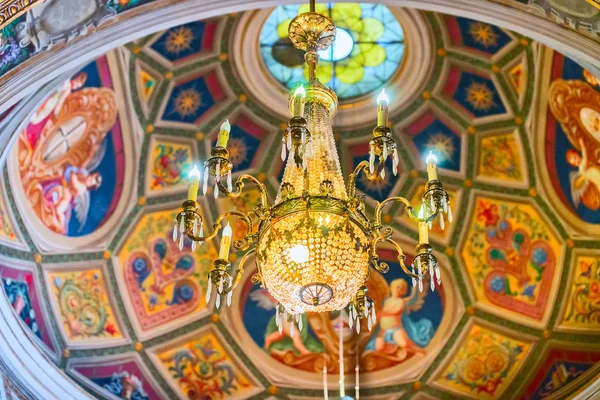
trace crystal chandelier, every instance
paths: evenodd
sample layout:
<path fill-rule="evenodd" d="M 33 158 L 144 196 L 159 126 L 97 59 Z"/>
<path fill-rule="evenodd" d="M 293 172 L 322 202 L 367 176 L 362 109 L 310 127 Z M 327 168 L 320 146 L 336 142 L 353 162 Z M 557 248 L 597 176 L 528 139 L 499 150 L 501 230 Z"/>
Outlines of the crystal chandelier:
<path fill-rule="evenodd" d="M 188 197 L 177 217 L 173 238 L 183 248 L 184 236 L 192 240 L 192 250 L 200 243 L 214 239 L 222 228 L 219 256 L 208 276 L 207 303 L 212 292 L 216 292 L 216 307 L 223 301 L 230 305 L 232 292 L 241 280 L 245 263 L 250 255 L 255 254 L 257 272 L 252 278 L 253 283 L 262 285 L 279 302 L 276 311 L 276 320 L 281 332 L 283 319 L 289 321 L 292 336 L 296 326 L 302 330 L 301 314 L 305 312 L 326 312 L 348 308 L 350 326 L 360 332 L 362 319 L 370 330 L 376 317 L 374 301 L 367 295 L 366 281 L 371 267 L 382 273 L 389 271 L 389 266 L 378 259 L 377 250 L 381 245 L 391 246 L 396 250 L 399 263 L 404 272 L 412 278 L 412 284 L 423 290 L 423 280 L 428 281 L 432 290 L 441 283 L 440 270 L 428 241 L 428 231 L 437 216 L 443 229 L 445 213 L 450 223 L 452 219 L 448 196 L 437 176 L 436 158 L 431 154 L 426 158 L 428 178 L 421 208 L 418 213 L 405 197 L 391 197 L 377 204 L 371 219 L 367 214 L 363 196 L 356 193 L 355 182 L 361 173 L 371 180 L 385 177 L 384 163 L 392 156 L 394 176 L 399 162 L 397 150 L 388 123 L 388 99 L 384 90 L 378 98 L 377 124 L 370 142 L 369 160 L 362 161 L 349 176 L 346 184 L 342 175 L 331 124 L 338 102 L 335 92 L 322 85 L 316 77 L 318 52 L 327 49 L 334 41 L 336 29 L 330 18 L 314 12 L 314 0 L 311 0 L 311 11 L 299 15 L 290 23 L 288 35 L 295 47 L 304 51 L 309 73 L 308 84 L 294 87 L 289 95 L 289 108 L 292 116 L 283 135 L 281 155 L 286 164 L 282 182 L 274 202 L 270 203 L 265 185 L 251 175 L 242 174 L 232 183 L 232 166 L 227 149 L 230 126 L 227 120 L 221 126 L 216 145 L 205 163 L 203 175 L 195 166 L 190 175 Z M 234 198 L 241 196 L 246 182 L 256 184 L 261 194 L 260 200 L 249 213 L 232 210 L 219 215 L 214 222 L 212 231 L 205 235 L 197 197 L 202 174 L 202 192 L 207 193 L 210 176 L 214 181 L 214 196 L 221 194 Z M 394 202 L 404 203 L 406 212 L 419 226 L 419 241 L 411 268 L 407 267 L 402 249 L 392 237 L 393 229 L 382 226 L 382 214 L 385 207 Z M 246 231 L 244 239 L 232 242 L 232 231 L 227 218 L 236 218 L 244 222 Z M 246 252 L 235 268 L 228 259 L 231 245 L 237 250 Z"/>

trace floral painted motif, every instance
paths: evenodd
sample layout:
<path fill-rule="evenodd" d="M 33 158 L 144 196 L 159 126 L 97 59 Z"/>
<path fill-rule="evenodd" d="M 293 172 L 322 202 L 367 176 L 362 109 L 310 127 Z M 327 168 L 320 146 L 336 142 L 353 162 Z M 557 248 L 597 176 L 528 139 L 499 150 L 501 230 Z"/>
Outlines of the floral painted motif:
<path fill-rule="evenodd" d="M 10 241 L 16 241 L 16 236 L 14 230 L 13 225 L 10 219 L 4 198 L 0 198 L 0 237 L 4 238 Z"/>
<path fill-rule="evenodd" d="M 518 313 L 537 320 L 542 320 L 551 288 L 556 266 L 557 257 L 561 252 L 561 246 L 554 234 L 531 206 L 526 204 L 480 198 L 476 200 L 470 228 L 462 253 L 464 262 L 467 267 L 478 301 Z"/>
<path fill-rule="evenodd" d="M 493 178 L 505 181 L 522 182 L 524 174 L 522 168 L 522 161 L 521 151 L 516 138 L 513 133 L 483 137 L 480 143 L 479 169 L 479 173 L 481 177 Z"/>
<path fill-rule="evenodd" d="M 574 268 L 574 277 L 570 289 L 567 306 L 562 323 L 564 326 L 596 329 L 600 328 L 600 256 L 577 256 Z"/>
<path fill-rule="evenodd" d="M 190 146 L 176 143 L 156 142 L 153 149 L 152 158 L 150 187 L 151 191 L 158 191 L 181 184 L 186 176 L 191 167 L 192 155 L 192 150 Z"/>
<path fill-rule="evenodd" d="M 106 378 L 102 386 L 111 393 L 123 399 L 140 400 L 148 400 L 149 398 L 147 394 L 144 390 L 142 381 L 136 375 L 131 375 L 126 371 L 119 373 L 113 373 L 109 380 Z"/>
<path fill-rule="evenodd" d="M 480 326 L 474 325 L 442 374 L 437 378 L 436 382 L 445 387 L 478 398 L 499 398 L 508 384 L 515 376 L 523 363 L 530 344 L 509 337 Z"/>
<path fill-rule="evenodd" d="M 48 276 L 53 294 L 53 299 L 56 303 L 58 316 L 63 325 L 66 336 L 71 340 L 83 341 L 92 338 L 104 339 L 121 338 L 122 335 L 109 300 L 102 270 L 97 268 L 92 270 L 61 272 L 50 272 Z"/>
<path fill-rule="evenodd" d="M 29 286 L 33 285 L 31 275 L 25 276 L 26 282 L 21 282 L 8 278 L 3 279 L 3 286 L 8 299 L 16 313 L 26 325 L 30 328 L 33 333 L 41 339 L 41 335 L 37 320 L 37 315 L 35 311 L 29 295 Z"/>
<path fill-rule="evenodd" d="M 218 257 L 212 242 L 205 243 L 194 252 L 191 251 L 191 241 L 186 239 L 183 249 L 179 250 L 177 245 L 172 241 L 172 229 L 178 210 L 171 210 L 146 214 L 131 233 L 119 256 L 123 276 L 130 295 L 133 307 L 142 329 L 146 330 L 205 309 L 206 303 L 202 294 L 206 289 L 208 272 L 212 266 L 212 261 Z"/>
<path fill-rule="evenodd" d="M 239 367 L 229 354 L 215 334 L 209 332 L 199 336 L 188 342 L 168 350 L 159 353 L 158 358 L 171 378 L 187 398 L 195 400 L 202 400 L 223 399 L 241 395 L 250 391 L 254 386 L 243 371 Z"/>

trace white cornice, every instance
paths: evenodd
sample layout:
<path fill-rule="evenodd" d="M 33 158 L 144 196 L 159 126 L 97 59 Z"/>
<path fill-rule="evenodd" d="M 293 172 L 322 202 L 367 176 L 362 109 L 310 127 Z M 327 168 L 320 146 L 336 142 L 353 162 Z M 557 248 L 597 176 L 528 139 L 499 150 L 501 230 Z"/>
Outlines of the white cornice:
<path fill-rule="evenodd" d="M 145 36 L 180 24 L 234 12 L 277 6 L 283 4 L 297 3 L 297 0 L 179 0 L 158 0 L 123 14 L 105 24 L 89 35 L 78 39 L 60 48 L 40 54 L 8 74 L 0 83 L 0 113 L 50 80 L 70 69 L 75 68 L 98 57 L 109 50 Z M 484 0 L 423 0 L 419 1 L 401 0 L 383 0 L 374 2 L 397 6 L 433 11 L 468 17 L 509 29 L 527 36 L 559 51 L 566 55 L 587 65 L 597 65 L 600 58 L 600 43 L 540 16 L 536 16 L 514 8 Z"/>

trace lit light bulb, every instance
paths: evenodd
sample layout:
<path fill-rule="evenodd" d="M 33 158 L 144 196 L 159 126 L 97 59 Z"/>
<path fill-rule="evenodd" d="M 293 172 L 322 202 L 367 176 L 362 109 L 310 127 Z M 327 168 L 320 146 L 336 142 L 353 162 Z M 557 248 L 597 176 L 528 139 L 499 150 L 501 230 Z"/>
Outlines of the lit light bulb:
<path fill-rule="evenodd" d="M 433 180 L 437 180 L 437 161 L 438 161 L 435 155 L 430 151 L 427 157 L 426 158 L 426 164 L 428 176 L 428 180 L 431 181 Z"/>
<path fill-rule="evenodd" d="M 188 200 L 195 201 L 197 200 L 197 194 L 199 186 L 199 183 L 201 175 L 196 165 L 194 165 L 192 170 L 189 172 L 190 184 L 188 187 L 188 197 L 187 195 Z"/>
<path fill-rule="evenodd" d="M 306 92 L 302 84 L 294 91 L 293 110 L 293 116 L 298 117 L 302 117 L 304 113 L 305 98 Z"/>
<path fill-rule="evenodd" d="M 389 99 L 386 93 L 384 88 L 377 99 L 378 108 L 377 109 L 377 126 L 382 126 L 387 127 L 388 121 L 388 111 Z"/>
<path fill-rule="evenodd" d="M 385 101 L 388 105 L 389 103 L 389 98 L 385 92 L 385 88 L 383 88 L 377 99 L 377 103 L 380 104 Z"/>
<path fill-rule="evenodd" d="M 231 129 L 231 125 L 227 118 L 222 124 L 219 131 L 217 138 L 217 146 L 220 147 L 227 148 L 227 144 L 229 139 L 229 133 Z"/>
<path fill-rule="evenodd" d="M 308 248 L 304 245 L 296 245 L 292 247 L 291 247 L 289 251 L 289 255 L 291 260 L 296 263 L 300 264 L 301 263 L 307 262 L 309 259 L 309 252 Z"/>

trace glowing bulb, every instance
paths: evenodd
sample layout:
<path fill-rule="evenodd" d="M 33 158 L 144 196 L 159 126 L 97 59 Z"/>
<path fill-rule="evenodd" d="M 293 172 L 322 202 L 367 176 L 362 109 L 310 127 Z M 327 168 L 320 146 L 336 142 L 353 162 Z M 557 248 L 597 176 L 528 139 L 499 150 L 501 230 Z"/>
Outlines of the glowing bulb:
<path fill-rule="evenodd" d="M 385 88 L 383 88 L 377 99 L 377 103 L 380 104 L 383 102 L 386 102 L 386 104 L 389 104 L 389 98 L 385 92 Z"/>
<path fill-rule="evenodd" d="M 290 259 L 294 262 L 298 264 L 306 262 L 309 260 L 309 252 L 308 248 L 304 245 L 296 245 L 291 248 L 290 247 L 289 253 Z"/>
<path fill-rule="evenodd" d="M 427 157 L 426 158 L 426 162 L 427 164 L 432 163 L 436 163 L 436 165 L 438 161 L 436 156 L 430 151 Z"/>
<path fill-rule="evenodd" d="M 188 176 L 190 179 L 194 179 L 199 180 L 201 176 L 200 172 L 196 165 L 194 165 L 192 170 L 190 171 Z"/>
<path fill-rule="evenodd" d="M 227 118 L 222 124 L 220 128 L 220 131 L 225 131 L 230 132 L 231 128 L 230 122 L 229 122 Z"/>
<path fill-rule="evenodd" d="M 302 84 L 295 90 L 294 95 L 295 97 L 300 96 L 304 98 L 306 94 L 305 90 Z"/>

